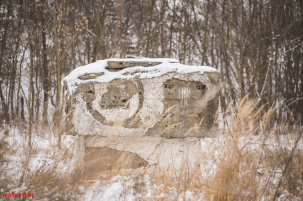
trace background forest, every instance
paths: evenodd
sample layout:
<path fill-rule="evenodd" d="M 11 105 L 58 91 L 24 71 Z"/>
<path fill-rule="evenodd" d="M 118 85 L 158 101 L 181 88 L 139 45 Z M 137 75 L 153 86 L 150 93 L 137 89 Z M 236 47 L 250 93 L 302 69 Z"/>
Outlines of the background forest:
<path fill-rule="evenodd" d="M 34 199 L 53 200 L 189 200 L 302 200 L 303 192 L 303 145 L 302 141 L 303 109 L 303 0 L 83 0 L 0 0 L 0 188 L 4 199 L 4 193 L 17 192 L 28 192 L 36 194 Z M 70 135 L 62 135 L 62 142 L 58 128 L 60 124 L 61 80 L 75 68 L 103 59 L 112 58 L 123 58 L 129 55 L 154 58 L 164 57 L 177 59 L 183 64 L 212 66 L 220 71 L 219 120 L 223 126 L 218 137 L 197 139 L 197 147 L 193 146 L 186 140 L 177 140 L 186 145 L 183 152 L 176 143 L 171 146 L 182 159 L 180 168 L 177 172 L 173 163 L 169 163 L 167 159 L 176 160 L 171 154 L 168 158 L 160 148 L 158 160 L 163 159 L 168 168 L 164 169 L 162 164 L 147 166 L 143 169 L 132 169 L 118 174 L 116 169 L 111 169 L 102 176 L 102 180 L 92 183 L 81 183 L 81 166 L 77 162 L 77 137 Z M 197 160 L 195 168 L 189 169 L 189 159 Z M 133 138 L 122 140 L 128 142 L 133 146 Z M 173 151 L 163 145 L 164 150 Z"/>
<path fill-rule="evenodd" d="M 223 85 L 220 95 L 220 103 L 223 111 L 230 102 L 235 102 L 247 95 L 251 98 L 257 99 L 268 108 L 277 101 L 286 100 L 287 111 L 281 110 L 276 111 L 276 119 L 290 119 L 290 116 L 302 122 L 303 106 L 303 58 L 303 0 L 257 0 L 240 0 L 236 1 L 226 0 L 211 1 L 195 0 L 77 0 L 70 1 L 41 0 L 0 0 L 0 119 L 7 122 L 22 121 L 49 124 L 58 113 L 56 108 L 60 107 L 60 87 L 62 78 L 75 68 L 101 59 L 112 58 L 122 58 L 129 54 L 145 57 L 168 57 L 178 59 L 181 63 L 193 65 L 211 65 L 220 71 L 220 79 Z"/>

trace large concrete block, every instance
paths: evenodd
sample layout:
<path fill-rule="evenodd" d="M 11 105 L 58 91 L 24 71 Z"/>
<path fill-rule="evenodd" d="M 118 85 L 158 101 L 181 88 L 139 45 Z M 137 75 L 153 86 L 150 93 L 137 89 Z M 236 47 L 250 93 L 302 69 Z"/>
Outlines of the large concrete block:
<path fill-rule="evenodd" d="M 217 125 L 215 121 L 215 117 L 218 106 L 218 71 L 211 67 L 199 66 L 189 66 L 183 65 L 172 59 L 112 59 L 101 61 L 75 69 L 72 73 L 63 80 L 63 108 L 65 116 L 62 129 L 65 134 L 93 135 L 106 136 L 153 136 L 171 138 L 198 137 L 216 137 Z M 114 72 L 109 70 L 114 68 Z"/>
<path fill-rule="evenodd" d="M 82 170 L 83 179 L 98 179 L 102 173 L 109 170 L 132 169 L 157 165 L 162 168 L 181 168 L 186 157 L 188 167 L 196 168 L 196 164 L 200 159 L 200 146 L 198 137 L 216 137 L 218 124 L 214 121 L 218 105 L 218 71 L 214 68 L 202 66 L 186 66 L 173 59 L 111 59 L 101 61 L 77 68 L 63 79 L 62 109 L 63 119 L 61 130 L 63 134 L 78 135 L 77 152 L 77 159 Z"/>

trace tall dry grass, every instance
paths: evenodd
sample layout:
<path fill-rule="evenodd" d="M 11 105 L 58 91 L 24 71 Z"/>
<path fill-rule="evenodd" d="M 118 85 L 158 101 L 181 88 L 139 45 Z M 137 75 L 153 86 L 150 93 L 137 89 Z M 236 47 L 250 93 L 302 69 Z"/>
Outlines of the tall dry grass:
<path fill-rule="evenodd" d="M 51 128 L 41 128 L 33 132 L 33 143 L 30 148 L 27 142 L 27 132 L 23 133 L 19 127 L 8 127 L 0 137 L 0 153 L 2 157 L 0 160 L 0 188 L 2 193 L 10 193 L 13 191 L 16 193 L 22 193 L 27 192 L 34 193 L 36 199 L 59 200 L 76 200 L 80 189 L 78 189 L 80 177 L 79 170 L 76 163 L 75 165 L 72 161 L 74 157 L 73 147 L 75 143 L 70 143 L 61 149 L 58 149 L 57 142 L 53 137 L 54 133 L 52 133 Z M 41 145 L 42 141 L 46 142 L 47 147 Z M 50 138 L 47 143 L 45 138 Z"/>
<path fill-rule="evenodd" d="M 275 117 L 276 111 L 286 106 L 282 102 L 274 105 L 268 110 L 264 111 L 262 106 L 257 101 L 244 98 L 234 106 L 230 105 L 225 113 L 224 121 L 226 126 L 222 134 L 225 139 L 228 152 L 221 159 L 215 175 L 206 186 L 206 197 L 210 200 L 274 200 L 278 198 L 288 200 L 299 199 L 303 197 L 303 168 L 302 164 L 303 158 L 303 153 L 297 150 L 297 147 L 302 135 L 302 129 L 298 126 L 288 125 L 289 119 L 285 122 L 277 124 Z M 290 146 L 284 146 L 291 140 Z M 248 140 L 251 136 L 254 140 Z"/>
<path fill-rule="evenodd" d="M 230 105 L 224 114 L 225 127 L 220 135 L 224 137 L 224 149 L 219 147 L 224 154 L 219 158 L 212 158 L 213 163 L 217 165 L 214 171 L 215 175 L 209 175 L 209 178 L 205 181 L 199 168 L 194 169 L 190 169 L 185 157 L 182 167 L 177 170 L 173 168 L 165 169 L 157 165 L 146 167 L 142 170 L 136 171 L 135 170 L 125 171 L 116 164 L 117 168 L 104 172 L 104 179 L 110 180 L 117 175 L 121 175 L 129 177 L 136 181 L 134 188 L 137 191 L 144 191 L 144 185 L 141 181 L 143 176 L 147 174 L 151 176 L 151 182 L 157 186 L 162 186 L 161 190 L 155 193 L 155 196 L 162 193 L 169 194 L 174 188 L 175 194 L 168 200 L 181 198 L 186 199 L 185 192 L 190 191 L 195 193 L 197 199 L 203 193 L 203 198 L 207 200 L 270 200 L 278 198 L 291 199 L 299 198 L 303 196 L 303 169 L 300 165 L 303 159 L 303 155 L 298 151 L 297 146 L 301 136 L 301 128 L 295 124 L 289 124 L 289 122 L 295 122 L 291 118 L 284 121 L 276 121 L 276 114 L 278 110 L 288 110 L 283 102 L 272 105 L 266 112 L 261 104 L 246 97 L 234 105 Z M 200 166 L 206 165 L 201 157 Z M 119 122 L 116 126 L 120 127 L 123 123 Z M 148 200 L 143 195 L 142 200 Z M 290 142 L 285 146 L 285 141 Z M 170 112 L 172 111 L 166 111 L 165 114 Z"/>
<path fill-rule="evenodd" d="M 189 165 L 187 157 L 183 162 L 181 167 L 177 168 L 173 167 L 163 168 L 159 164 L 149 165 L 136 169 L 123 169 L 122 159 L 112 161 L 113 165 L 106 170 L 99 179 L 105 182 L 110 182 L 118 175 L 133 181 L 131 188 L 125 187 L 120 199 L 126 199 L 130 193 L 139 195 L 138 200 L 177 200 L 181 198 L 185 200 L 191 200 L 185 192 L 191 191 L 195 199 L 212 200 L 272 200 L 276 199 L 293 200 L 303 197 L 303 155 L 297 147 L 303 143 L 300 139 L 302 131 L 296 124 L 291 124 L 287 121 L 277 123 L 275 116 L 278 110 L 282 110 L 285 106 L 282 102 L 274 105 L 267 111 L 256 101 L 245 98 L 234 105 L 230 105 L 224 114 L 224 129 L 220 134 L 224 142 L 211 150 L 222 152 L 218 155 L 201 156 L 199 163 L 194 169 Z M 46 198 L 50 200 L 77 200 L 81 199 L 78 186 L 83 184 L 86 188 L 94 182 L 81 180 L 83 170 L 83 166 L 75 168 L 72 172 L 65 173 L 60 169 L 67 166 L 67 161 L 71 161 L 75 156 L 71 146 L 57 150 L 56 143 L 49 149 L 54 151 L 48 156 L 52 163 L 46 163 L 34 170 L 30 170 L 30 165 L 41 150 L 34 147 L 28 152 L 27 142 L 20 145 L 24 151 L 25 160 L 22 160 L 21 177 L 15 183 L 11 182 L 9 172 L 1 171 L 0 176 L 1 180 L 0 186 L 6 193 L 14 189 L 33 192 L 39 198 Z M 206 166 L 207 161 L 215 165 L 213 169 L 214 176 L 210 172 L 207 178 L 201 172 L 201 167 Z M 14 146 L 1 149 L 1 154 L 8 155 L 14 151 Z M 150 179 L 149 185 L 144 181 L 145 175 L 149 175 Z M 1 161 L 2 168 L 7 161 L 9 157 Z M 118 122 L 116 128 L 124 123 Z M 216 138 L 212 142 L 217 143 Z M 130 142 L 134 139 L 129 137 Z"/>

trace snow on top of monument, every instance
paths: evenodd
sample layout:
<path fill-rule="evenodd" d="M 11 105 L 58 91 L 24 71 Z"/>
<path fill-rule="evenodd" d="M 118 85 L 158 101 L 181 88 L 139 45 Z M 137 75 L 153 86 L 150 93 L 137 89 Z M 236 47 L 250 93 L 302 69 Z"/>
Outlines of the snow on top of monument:
<path fill-rule="evenodd" d="M 173 72 L 180 73 L 180 74 L 195 73 L 203 74 L 205 72 L 218 72 L 215 68 L 207 66 L 192 66 L 180 64 L 178 60 L 172 59 L 152 59 L 148 58 L 138 59 L 128 58 L 126 59 L 114 59 L 100 60 L 94 63 L 83 66 L 78 67 L 74 70 L 62 80 L 62 83 L 66 82 L 70 93 L 74 92 L 80 84 L 93 81 L 98 82 L 109 82 L 116 79 L 127 79 L 138 78 L 145 79 L 157 77 Z M 153 66 L 147 67 L 138 66 L 125 68 L 119 71 L 112 72 L 106 69 L 108 61 L 112 61 L 143 62 L 161 62 L 161 64 Z M 79 79 L 80 77 L 85 75 L 96 75 L 96 78 L 90 79 Z"/>
<path fill-rule="evenodd" d="M 110 61 L 123 62 L 160 62 L 164 63 L 162 62 L 175 63 L 181 63 L 178 60 L 169 58 L 112 58 L 110 59 L 106 59 L 106 61 Z"/>

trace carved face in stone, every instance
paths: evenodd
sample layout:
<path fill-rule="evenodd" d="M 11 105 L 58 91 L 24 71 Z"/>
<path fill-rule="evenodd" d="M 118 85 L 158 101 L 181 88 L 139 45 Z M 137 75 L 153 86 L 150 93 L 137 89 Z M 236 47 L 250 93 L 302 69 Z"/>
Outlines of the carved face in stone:
<path fill-rule="evenodd" d="M 141 82 L 136 80 L 115 80 L 105 84 L 103 83 L 88 83 L 87 85 L 83 85 L 79 91 L 83 93 L 83 99 L 86 103 L 88 110 L 95 119 L 105 125 L 114 126 L 119 126 L 130 127 L 134 128 L 138 126 L 140 122 L 140 120 L 135 121 L 134 119 L 137 113 L 142 106 L 143 102 L 143 88 Z"/>
<path fill-rule="evenodd" d="M 164 77 L 158 77 L 151 79 L 119 79 L 108 82 L 90 82 L 80 85 L 77 90 L 73 95 L 72 102 L 68 103 L 74 111 L 73 114 L 75 118 L 71 117 L 67 129 L 72 131 L 72 126 L 75 126 L 75 131 L 81 133 L 100 134 L 109 135 L 112 131 L 114 127 L 120 129 L 118 134 L 121 135 L 137 132 L 138 135 L 143 135 L 169 137 L 178 137 L 207 136 L 213 127 L 215 127 L 214 118 L 218 104 L 217 92 L 211 79 L 205 75 L 185 75 L 176 76 L 172 75 Z"/>
<path fill-rule="evenodd" d="M 118 82 L 119 81 L 114 81 L 109 85 L 107 87 L 107 92 L 102 95 L 101 103 L 101 108 L 104 109 L 110 109 L 119 107 L 123 107 L 128 108 L 129 106 L 130 99 L 138 92 L 137 88 L 134 82 L 130 81 Z"/>
<path fill-rule="evenodd" d="M 166 102 L 170 102 L 169 106 L 170 105 L 176 105 L 176 104 L 180 107 L 185 109 L 189 106 L 189 102 L 192 100 L 197 100 L 202 98 L 203 94 L 205 94 L 206 90 L 206 85 L 205 85 L 200 82 L 193 81 L 189 82 L 181 80 L 175 79 L 171 79 L 165 82 L 164 83 L 164 100 L 166 100 Z"/>
<path fill-rule="evenodd" d="M 149 132 L 150 135 L 160 135 L 166 137 L 177 137 L 191 135 L 196 132 L 206 131 L 213 125 L 215 108 L 214 104 L 216 100 L 209 101 L 207 97 L 208 91 L 206 85 L 200 82 L 196 81 L 186 81 L 172 78 L 163 83 L 164 107 L 164 116 L 162 120 L 156 125 L 154 130 L 150 129 Z"/>

